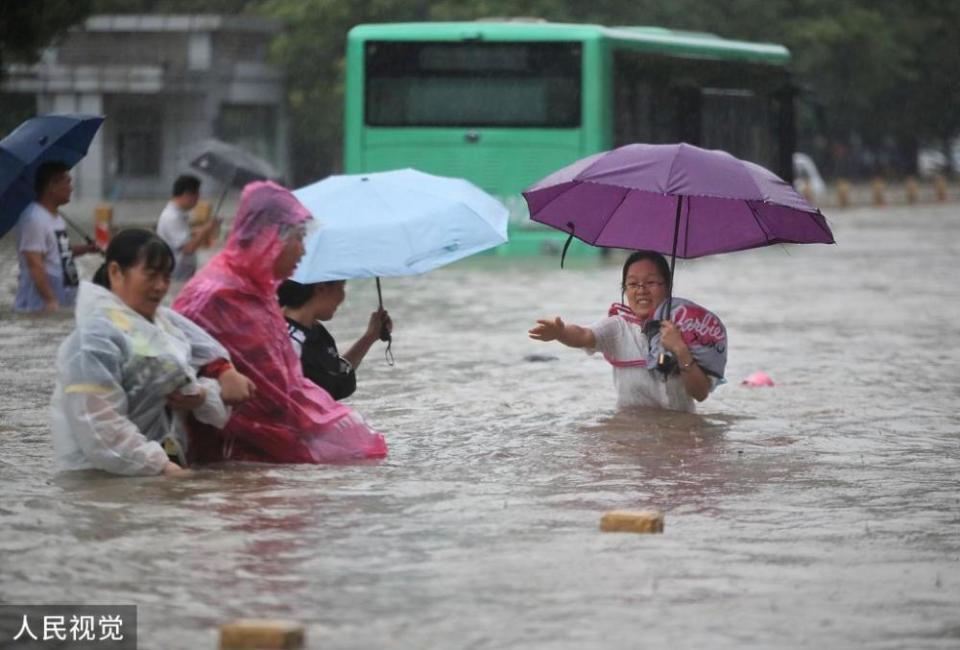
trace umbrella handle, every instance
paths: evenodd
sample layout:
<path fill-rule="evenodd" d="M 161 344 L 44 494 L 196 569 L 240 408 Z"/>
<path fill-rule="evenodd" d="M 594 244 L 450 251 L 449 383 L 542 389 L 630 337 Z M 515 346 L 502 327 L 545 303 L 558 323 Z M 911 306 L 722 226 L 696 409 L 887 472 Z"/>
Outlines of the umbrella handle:
<path fill-rule="evenodd" d="M 671 373 L 676 365 L 676 359 L 671 353 L 664 351 L 658 355 L 657 364 L 657 370 L 663 373 L 665 379 L 670 373 Z"/>
<path fill-rule="evenodd" d="M 392 342 L 391 334 L 384 322 L 381 322 L 381 326 L 379 336 L 379 340 L 387 342 Z M 376 284 L 378 299 L 379 310 L 383 312 L 383 304 L 381 286 L 379 276 L 376 279 Z"/>
<path fill-rule="evenodd" d="M 569 247 L 573 239 L 575 232 L 575 226 L 573 222 L 568 222 L 567 225 L 570 229 L 570 233 L 563 247 L 561 255 L 560 265 L 561 269 L 563 269 L 565 257 L 567 253 Z"/>
<path fill-rule="evenodd" d="M 673 284 L 679 233 L 679 229 L 683 203 L 682 195 L 677 195 L 676 206 L 675 226 L 670 264 L 670 268 L 669 289 L 666 300 L 666 308 L 664 314 L 665 320 L 671 320 Z M 658 356 L 657 363 L 657 370 L 662 373 L 664 380 L 672 373 L 677 366 L 677 361 L 674 355 L 663 349 Z"/>
<path fill-rule="evenodd" d="M 385 323 L 381 321 L 381 326 L 379 336 L 379 340 L 387 342 L 387 346 L 385 352 L 385 358 L 389 366 L 394 366 L 394 357 L 392 351 L 392 336 Z M 376 284 L 378 299 L 379 310 L 383 312 L 383 304 L 380 280 L 379 275 L 376 279 Z"/>
<path fill-rule="evenodd" d="M 77 234 L 82 237 L 87 244 L 95 247 L 98 254 L 105 256 L 105 251 L 99 247 L 95 241 L 87 233 L 81 229 L 61 212 L 57 210 L 57 213 Z"/>
<path fill-rule="evenodd" d="M 222 204 L 225 198 L 227 192 L 229 188 L 229 184 L 225 183 L 219 196 L 214 208 L 212 216 L 215 220 L 219 218 L 219 212 Z"/>

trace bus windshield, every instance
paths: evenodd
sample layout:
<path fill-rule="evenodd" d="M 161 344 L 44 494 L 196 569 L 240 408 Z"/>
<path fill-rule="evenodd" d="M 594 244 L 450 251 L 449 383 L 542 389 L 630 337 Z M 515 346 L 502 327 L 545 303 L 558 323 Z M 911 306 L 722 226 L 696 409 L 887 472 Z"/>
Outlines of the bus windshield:
<path fill-rule="evenodd" d="M 426 42 L 368 41 L 365 47 L 365 121 L 368 126 L 399 127 L 512 127 L 577 128 L 581 121 L 581 44 L 573 42 Z"/>

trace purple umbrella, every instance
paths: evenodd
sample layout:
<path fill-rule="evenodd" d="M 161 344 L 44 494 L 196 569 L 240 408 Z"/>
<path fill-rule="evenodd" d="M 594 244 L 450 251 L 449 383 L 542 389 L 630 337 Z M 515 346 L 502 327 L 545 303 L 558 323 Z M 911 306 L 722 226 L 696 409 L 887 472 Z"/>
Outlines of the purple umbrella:
<path fill-rule="evenodd" d="M 789 184 L 759 165 L 735 158 L 724 151 L 702 149 L 685 143 L 665 145 L 634 144 L 590 156 L 557 171 L 523 192 L 533 219 L 569 233 L 590 244 L 605 247 L 652 250 L 674 257 L 685 259 L 782 243 L 835 243 L 823 214 L 804 200 Z"/>
<path fill-rule="evenodd" d="M 589 156 L 553 173 L 523 192 L 532 219 L 571 234 L 563 250 L 564 256 L 573 236 L 596 246 L 655 251 L 671 257 L 671 277 L 677 256 L 686 259 L 783 243 L 836 243 L 823 215 L 803 199 L 788 183 L 759 165 L 739 159 L 723 151 L 705 149 L 682 143 L 665 145 L 634 144 Z M 670 314 L 672 295 L 668 295 L 665 314 Z"/>

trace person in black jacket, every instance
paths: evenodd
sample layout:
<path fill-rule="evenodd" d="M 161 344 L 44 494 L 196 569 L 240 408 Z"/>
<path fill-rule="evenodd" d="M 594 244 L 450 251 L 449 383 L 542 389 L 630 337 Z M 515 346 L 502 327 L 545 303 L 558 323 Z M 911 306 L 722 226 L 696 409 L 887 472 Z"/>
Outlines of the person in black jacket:
<path fill-rule="evenodd" d="M 286 319 L 291 342 L 300 359 L 305 377 L 324 389 L 337 401 L 353 394 L 356 388 L 355 370 L 381 333 L 381 324 L 385 324 L 388 331 L 392 331 L 392 322 L 386 310 L 377 310 L 371 314 L 366 331 L 342 357 L 339 353 L 334 339 L 320 321 L 329 321 L 345 298 L 345 280 L 308 284 L 302 284 L 286 279 L 278 289 L 278 298 Z"/>

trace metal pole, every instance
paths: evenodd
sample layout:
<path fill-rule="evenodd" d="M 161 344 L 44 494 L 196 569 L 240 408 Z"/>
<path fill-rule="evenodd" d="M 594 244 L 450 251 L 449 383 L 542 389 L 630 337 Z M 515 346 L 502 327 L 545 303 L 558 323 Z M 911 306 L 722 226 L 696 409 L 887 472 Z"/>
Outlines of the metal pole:
<path fill-rule="evenodd" d="M 379 335 L 379 339 L 382 341 L 387 342 L 387 347 L 385 351 L 385 358 L 388 364 L 392 366 L 394 365 L 394 358 L 392 352 L 392 337 L 390 331 L 388 330 L 385 322 L 381 321 L 381 326 Z M 376 278 L 376 284 L 379 310 L 383 312 L 383 303 L 380 279 L 378 275 Z"/>
<path fill-rule="evenodd" d="M 216 240 L 219 241 L 223 236 L 223 231 L 222 226 L 223 220 L 219 215 L 219 211 L 227 193 L 236 178 L 238 168 L 234 167 L 233 173 L 229 182 L 224 182 L 223 187 L 212 214 L 211 218 L 218 222 L 218 225 L 216 229 Z"/>
<path fill-rule="evenodd" d="M 677 196 L 677 206 L 675 222 L 675 229 L 671 257 L 669 288 L 667 300 L 667 305 L 665 315 L 669 321 L 672 305 L 672 294 L 674 274 L 678 241 L 680 220 L 682 209 L 682 196 Z"/>
<path fill-rule="evenodd" d="M 675 229 L 671 257 L 670 270 L 669 286 L 664 318 L 669 321 L 672 308 L 672 300 L 673 282 L 679 233 L 680 220 L 682 209 L 682 196 L 677 195 L 677 207 L 675 221 Z M 658 368 L 664 372 L 665 378 L 673 368 L 673 360 L 671 355 L 664 351 L 658 355 Z"/>
<path fill-rule="evenodd" d="M 382 320 L 379 338 L 382 341 L 391 342 L 391 334 L 386 325 Z M 383 305 L 380 278 L 376 276 L 376 283 L 378 298 L 379 310 L 383 312 Z"/>
<path fill-rule="evenodd" d="M 232 180 L 229 182 L 225 182 L 213 212 L 212 218 L 219 219 L 219 211 L 226 194 L 232 184 Z M 234 172 L 235 177 L 236 172 Z"/>

